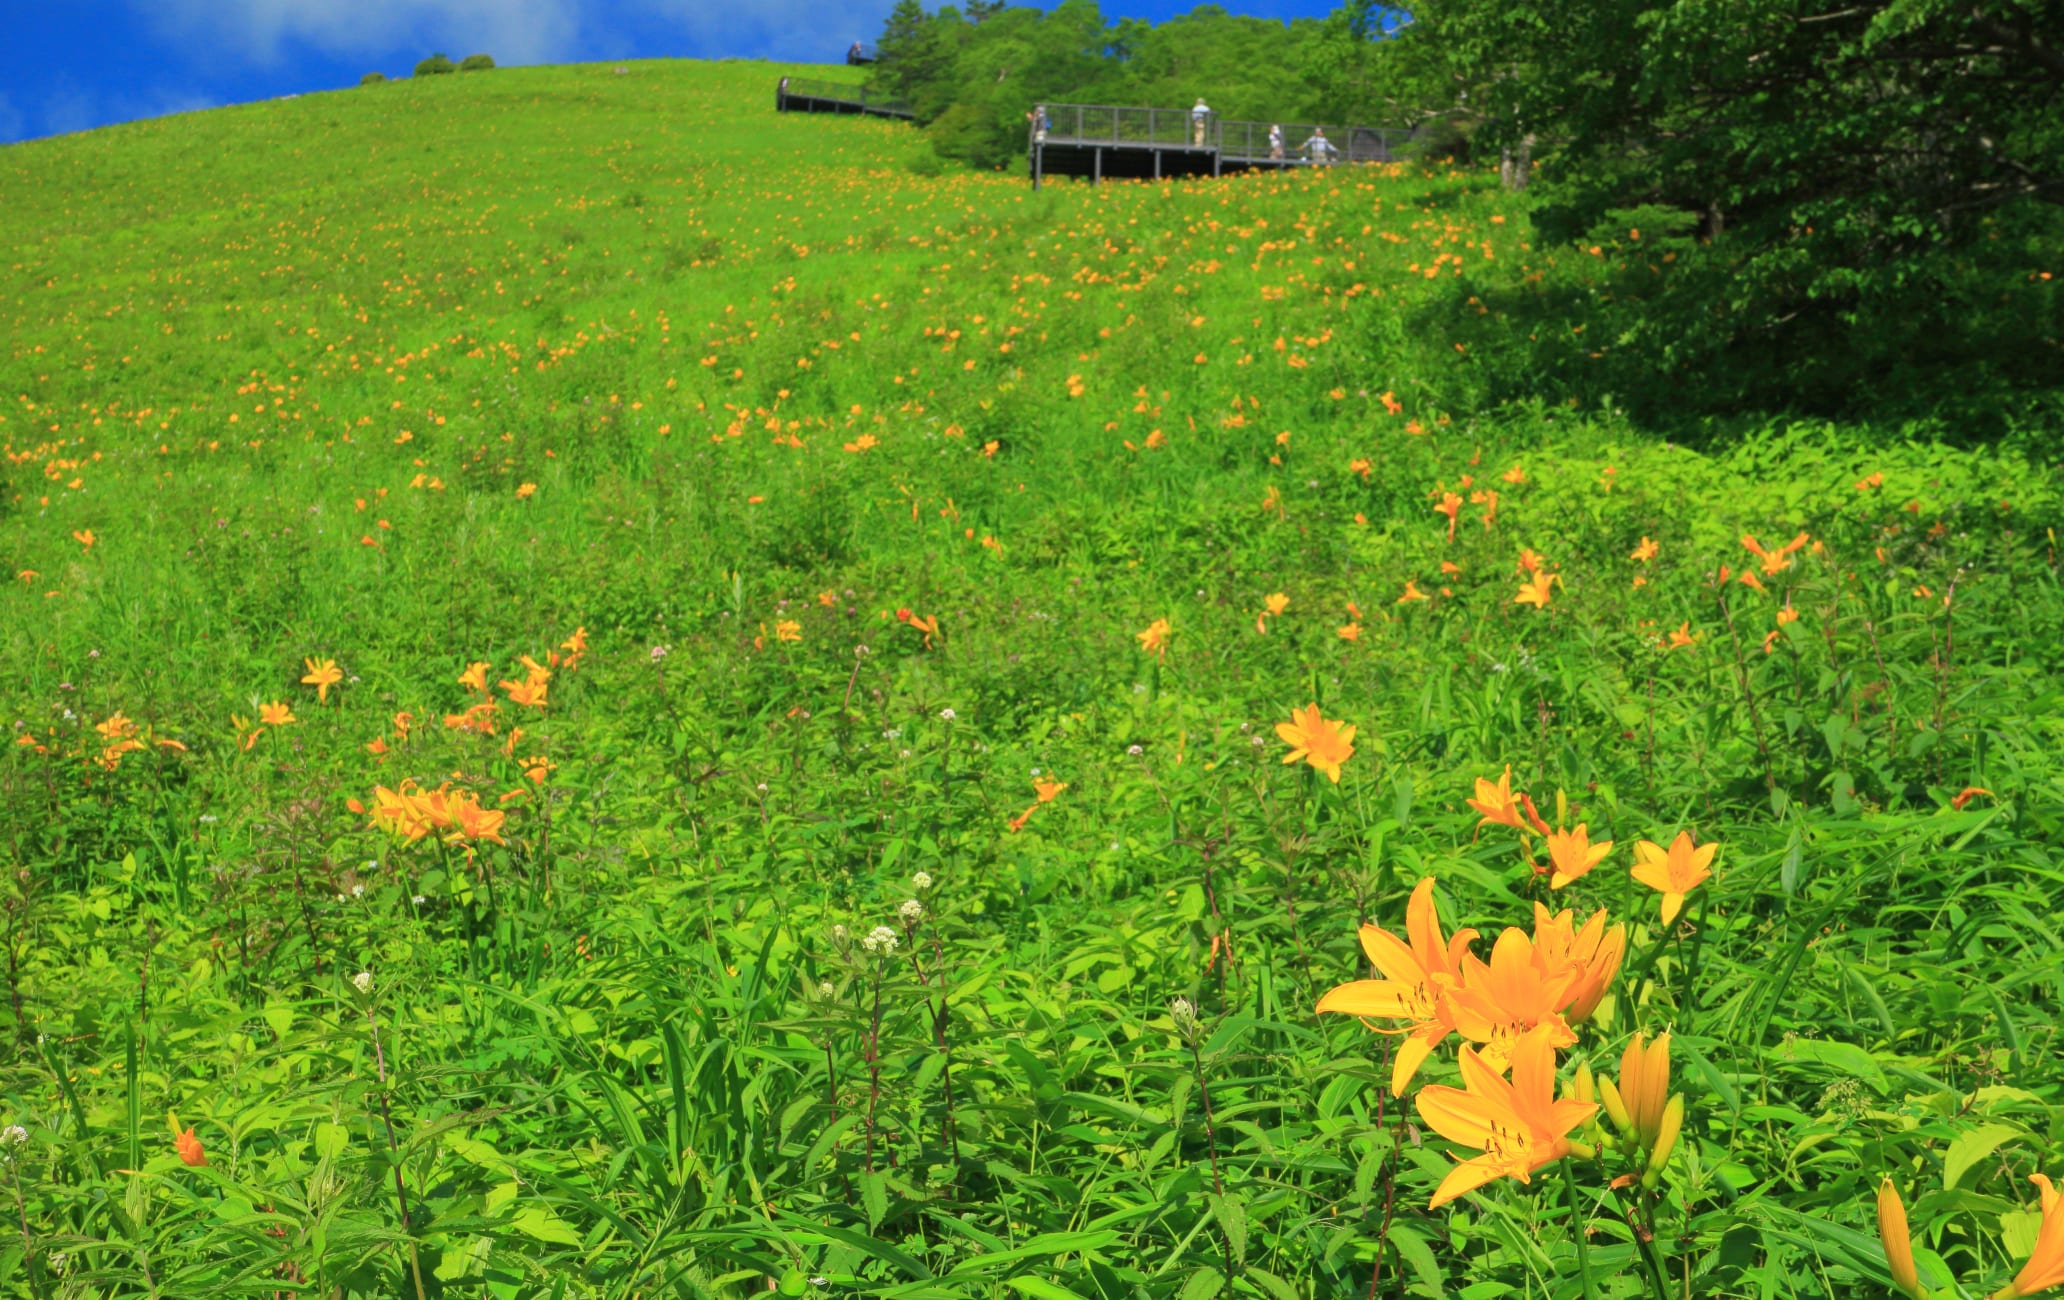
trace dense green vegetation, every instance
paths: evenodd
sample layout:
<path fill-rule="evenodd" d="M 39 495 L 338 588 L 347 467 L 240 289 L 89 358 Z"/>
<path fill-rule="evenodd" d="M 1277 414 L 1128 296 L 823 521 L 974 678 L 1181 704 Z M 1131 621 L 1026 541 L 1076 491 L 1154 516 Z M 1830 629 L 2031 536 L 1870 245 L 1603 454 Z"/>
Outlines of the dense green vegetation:
<path fill-rule="evenodd" d="M 982 5 L 927 14 L 918 0 L 902 0 L 885 28 L 875 83 L 911 101 L 937 152 L 979 166 L 1010 166 L 1025 152 L 1025 110 L 1034 100 L 1185 107 L 1201 94 L 1230 118 L 1315 120 L 1413 128 L 1413 156 L 1499 162 L 1509 184 L 1536 190 L 1535 220 L 1545 240 L 1634 254 L 1615 276 L 1516 282 L 1493 298 L 1475 364 L 1498 399 L 1617 399 L 1647 424 L 1697 438 L 1785 413 L 1912 424 L 1939 438 L 2056 437 L 2064 362 L 2064 299 L 2055 256 L 2064 243 L 2064 8 L 2005 0 L 1805 6 L 1782 0 L 1696 10 L 1644 0 L 1582 8 L 1491 0 L 1430 0 L 1406 13 L 1354 0 L 1323 21 L 1265 22 L 1206 6 L 1164 25 L 1106 21 L 1093 0 L 1070 0 L 1049 12 Z M 1573 358 L 1539 329 L 1582 314 L 1605 342 Z M 1458 298 L 1435 305 L 1444 318 L 1467 310 Z"/>
<path fill-rule="evenodd" d="M 926 142 L 898 123 L 775 117 L 769 65 L 641 63 L 425 78 L 2 149 L 0 718 L 7 1039 L 1 1285 L 20 1295 L 1153 1297 L 1880 1296 L 1899 1274 L 1873 1229 L 1881 1178 L 1904 1191 L 1922 1280 L 1938 1295 L 1986 1295 L 2058 1253 L 2030 1174 L 2059 1171 L 2060 652 L 2058 468 L 2036 439 L 1962 447 L 1856 424 L 1781 419 L 1695 452 L 1566 377 L 1610 360 L 1621 281 L 1647 273 L 1651 233 L 1551 246 L 1485 164 L 1045 189 L 993 172 L 919 176 Z M 1431 875 L 1444 928 L 1531 927 L 1537 900 L 1624 925 L 1625 959 L 1554 1061 L 1615 1078 L 1629 1037 L 1667 1031 L 1683 1134 L 1641 1183 L 1655 1139 L 1584 1127 L 1590 1155 L 1430 1206 L 1468 1147 L 1427 1117 L 1426 1097 L 1468 1079 L 1452 1035 L 1392 1098 L 1393 1039 L 1313 1008 L 1334 985 L 1370 976 L 1357 925 L 1405 933 L 1408 896 Z M 1615 847 L 1562 890 L 1532 864 L 1561 849 L 1489 790 L 1506 772 L 1543 819 Z M 1676 914 L 1629 868 L 1684 832 L 1718 850 Z M 1559 365 L 1520 401 L 1486 360 L 1523 328 Z M 1277 727 L 1310 706 L 1356 728 L 1349 755 L 1326 737 L 1296 765 Z"/>

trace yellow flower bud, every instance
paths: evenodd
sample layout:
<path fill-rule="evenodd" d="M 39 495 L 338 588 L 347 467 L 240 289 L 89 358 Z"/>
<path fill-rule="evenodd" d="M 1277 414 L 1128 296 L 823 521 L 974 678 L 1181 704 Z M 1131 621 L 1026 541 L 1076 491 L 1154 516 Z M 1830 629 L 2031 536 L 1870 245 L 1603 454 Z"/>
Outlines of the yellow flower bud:
<path fill-rule="evenodd" d="M 1657 1132 L 1649 1154 L 1642 1185 L 1650 1190 L 1654 1189 L 1679 1137 L 1684 1116 L 1685 1104 L 1682 1093 L 1669 1098 L 1658 1121 Z"/>
<path fill-rule="evenodd" d="M 1611 1078 L 1600 1075 L 1595 1080 L 1599 1095 L 1599 1101 L 1606 1113 L 1622 1134 L 1632 1138 L 1634 1134 L 1633 1122 L 1617 1088 Z"/>
<path fill-rule="evenodd" d="M 1576 1100 L 1587 1103 L 1595 1103 L 1597 1099 L 1597 1092 L 1593 1073 L 1587 1063 L 1583 1063 L 1578 1066 L 1574 1079 L 1574 1096 Z"/>
<path fill-rule="evenodd" d="M 1891 1179 L 1887 1176 L 1881 1182 L 1877 1197 L 1877 1213 L 1880 1236 L 1894 1284 L 1904 1295 L 1918 1299 L 1922 1295 L 1912 1251 L 1908 1222 L 1904 1205 Z"/>

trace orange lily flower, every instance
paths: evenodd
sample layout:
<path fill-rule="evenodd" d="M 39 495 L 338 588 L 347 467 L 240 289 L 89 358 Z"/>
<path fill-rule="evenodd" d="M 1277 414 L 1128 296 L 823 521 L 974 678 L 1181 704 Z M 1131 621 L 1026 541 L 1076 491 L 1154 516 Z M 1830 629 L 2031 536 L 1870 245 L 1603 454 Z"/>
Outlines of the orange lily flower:
<path fill-rule="evenodd" d="M 1525 1035 L 1512 1049 L 1512 1079 L 1509 1083 L 1471 1048 L 1463 1048 L 1460 1059 L 1465 1089 L 1434 1085 L 1422 1089 L 1417 1100 L 1420 1115 L 1435 1132 L 1459 1145 L 1479 1149 L 1483 1154 L 1460 1162 L 1440 1183 L 1428 1205 L 1434 1209 L 1503 1176 L 1529 1182 L 1531 1173 L 1576 1151 L 1567 1134 L 1597 1113 L 1596 1103 L 1554 1098 L 1555 1054 L 1544 1034 Z"/>
<path fill-rule="evenodd" d="M 1575 929 L 1571 910 L 1551 914 L 1543 904 L 1535 903 L 1534 960 L 1547 980 L 1569 973 L 1572 977 L 1557 1009 L 1569 1024 L 1581 1023 L 1592 1015 L 1617 974 L 1624 957 L 1627 937 L 1625 924 L 1607 925 L 1608 913 L 1598 908 L 1580 931 Z"/>
<path fill-rule="evenodd" d="M 1172 628 L 1168 618 L 1157 618 L 1144 630 L 1135 634 L 1142 652 L 1152 654 L 1159 660 L 1165 660 Z"/>
<path fill-rule="evenodd" d="M 1581 823 L 1572 830 L 1558 829 L 1547 834 L 1546 844 L 1553 870 L 1549 887 L 1559 890 L 1588 873 L 1610 853 L 1615 841 L 1607 840 L 1594 845 L 1590 843 L 1587 824 Z"/>
<path fill-rule="evenodd" d="M 1553 585 L 1557 580 L 1557 575 L 1547 572 L 1538 572 L 1529 580 L 1522 583 L 1512 603 L 1528 604 L 1544 609 L 1550 600 Z"/>
<path fill-rule="evenodd" d="M 1391 1091 L 1401 1097 L 1423 1061 L 1455 1027 L 1448 997 L 1459 984 L 1460 963 L 1478 934 L 1474 929 L 1459 930 L 1452 938 L 1443 939 L 1433 897 L 1435 878 L 1428 876 L 1417 884 L 1406 909 L 1408 944 L 1373 924 L 1361 926 L 1359 938 L 1365 954 L 1384 979 L 1355 980 L 1335 987 L 1320 999 L 1315 1010 L 1362 1017 L 1410 1021 L 1402 1029 L 1368 1025 L 1377 1032 L 1406 1034 L 1393 1059 Z"/>
<path fill-rule="evenodd" d="M 1291 600 L 1286 594 L 1279 592 L 1265 596 L 1265 610 L 1257 615 L 1256 626 L 1257 632 L 1266 634 L 1267 630 L 1266 620 L 1270 617 L 1281 617 Z"/>
<path fill-rule="evenodd" d="M 1675 920 L 1689 891 L 1710 877 L 1709 865 L 1718 847 L 1715 841 L 1695 848 L 1690 830 L 1680 832 L 1667 851 L 1651 841 L 1640 840 L 1635 847 L 1636 861 L 1630 872 L 1633 879 L 1662 893 L 1662 923 L 1667 926 Z"/>
<path fill-rule="evenodd" d="M 1430 600 L 1429 596 L 1417 589 L 1416 580 L 1407 580 L 1403 593 L 1394 603 L 1401 605 L 1412 602 Z"/>
<path fill-rule="evenodd" d="M 1433 508 L 1438 513 L 1445 515 L 1448 521 L 1447 532 L 1447 540 L 1452 544 L 1460 510 L 1463 504 L 1463 499 L 1459 494 L 1452 492 L 1444 492 L 1440 500 Z"/>
<path fill-rule="evenodd" d="M 1659 552 L 1659 545 L 1651 539 L 1644 535 L 1638 545 L 1630 554 L 1631 559 L 1645 563 L 1654 558 Z"/>
<path fill-rule="evenodd" d="M 487 661 L 477 661 L 470 663 L 458 679 L 458 684 L 483 695 L 490 694 L 485 677 L 491 666 Z"/>
<path fill-rule="evenodd" d="M 1519 804 L 1510 789 L 1511 768 L 1508 763 L 1496 784 L 1481 778 L 1475 779 L 1475 797 L 1465 800 L 1469 806 L 1484 815 L 1479 827 L 1492 824 L 1505 825 L 1525 832 L 1527 827 L 1521 816 Z"/>
<path fill-rule="evenodd" d="M 1810 539 L 1809 535 L 1802 531 L 1782 547 L 1775 551 L 1769 550 L 1759 543 L 1753 535 L 1745 533 L 1741 539 L 1741 544 L 1759 558 L 1764 576 L 1775 576 L 1791 567 L 1793 554 L 1806 546 Z"/>
<path fill-rule="evenodd" d="M 1292 748 L 1282 761 L 1291 765 L 1303 759 L 1338 785 L 1341 765 L 1355 754 L 1352 742 L 1357 730 L 1355 725 L 1328 721 L 1323 718 L 1318 705 L 1314 702 L 1302 710 L 1293 709 L 1290 722 L 1277 724 L 1277 735 Z"/>
<path fill-rule="evenodd" d="M 2039 1189 L 2042 1215 L 2035 1246 L 2029 1258 L 2007 1286 L 1995 1294 L 1993 1300 L 2013 1300 L 2047 1288 L 2064 1285 L 2064 1201 L 2046 1176 L 2036 1173 L 2030 1179 Z"/>
<path fill-rule="evenodd" d="M 1504 1071 L 1516 1043 L 1538 1029 L 1551 1047 L 1560 1048 L 1575 1044 L 1576 1036 L 1558 1009 L 1570 1003 L 1582 971 L 1568 963 L 1551 972 L 1537 956 L 1533 940 L 1518 927 L 1507 927 L 1494 943 L 1488 964 L 1470 953 L 1462 958 L 1461 986 L 1452 997 L 1454 1025 L 1463 1036 L 1480 1045 L 1480 1056 L 1493 1070 Z"/>
<path fill-rule="evenodd" d="M 281 726 L 291 724 L 298 721 L 292 714 L 289 705 L 283 702 L 276 701 L 260 705 L 260 723 L 272 726 Z"/>
<path fill-rule="evenodd" d="M 314 685 L 318 688 L 319 702 L 326 702 L 328 689 L 341 680 L 343 675 L 333 660 L 327 659 L 304 658 L 304 664 L 308 672 L 300 680 L 302 684 Z"/>

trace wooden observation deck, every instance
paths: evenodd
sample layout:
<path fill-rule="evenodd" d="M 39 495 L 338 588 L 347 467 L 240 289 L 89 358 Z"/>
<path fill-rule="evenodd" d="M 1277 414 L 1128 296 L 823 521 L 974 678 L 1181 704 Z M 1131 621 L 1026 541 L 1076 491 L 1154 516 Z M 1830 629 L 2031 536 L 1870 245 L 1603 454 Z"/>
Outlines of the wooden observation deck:
<path fill-rule="evenodd" d="M 914 115 L 908 104 L 900 100 L 874 94 L 861 85 L 820 80 L 782 77 L 777 88 L 777 111 L 872 116 L 910 121 Z"/>
<path fill-rule="evenodd" d="M 1320 128 L 1308 123 L 1272 123 L 1221 119 L 1213 113 L 1197 124 L 1191 110 L 1063 104 L 1044 106 L 1052 125 L 1043 131 L 1034 126 L 1028 140 L 1031 179 L 1036 190 L 1047 175 L 1085 176 L 1096 182 L 1106 178 L 1157 179 L 1184 176 L 1219 176 L 1233 171 L 1272 170 L 1351 163 L 1388 163 L 1396 160 L 1395 151 L 1410 138 L 1411 132 L 1349 126 L 1327 135 L 1330 150 L 1306 146 Z M 1284 143 L 1280 151 L 1270 144 L 1271 125 L 1279 126 Z"/>

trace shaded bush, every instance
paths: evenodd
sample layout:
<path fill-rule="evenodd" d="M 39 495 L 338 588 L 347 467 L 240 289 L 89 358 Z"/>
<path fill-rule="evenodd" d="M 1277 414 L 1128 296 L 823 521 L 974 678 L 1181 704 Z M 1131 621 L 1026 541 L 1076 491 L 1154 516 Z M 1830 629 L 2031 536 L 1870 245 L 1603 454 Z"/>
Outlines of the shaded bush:
<path fill-rule="evenodd" d="M 385 83 L 388 79 L 384 73 L 377 71 L 372 71 L 362 75 L 359 85 L 371 85 Z"/>
<path fill-rule="evenodd" d="M 459 71 L 464 72 L 491 70 L 497 66 L 493 57 L 484 53 L 476 53 L 465 58 L 459 65 Z"/>
<path fill-rule="evenodd" d="M 451 74 L 457 72 L 457 67 L 445 54 L 437 53 L 417 64 L 414 70 L 414 76 L 420 77 Z"/>

